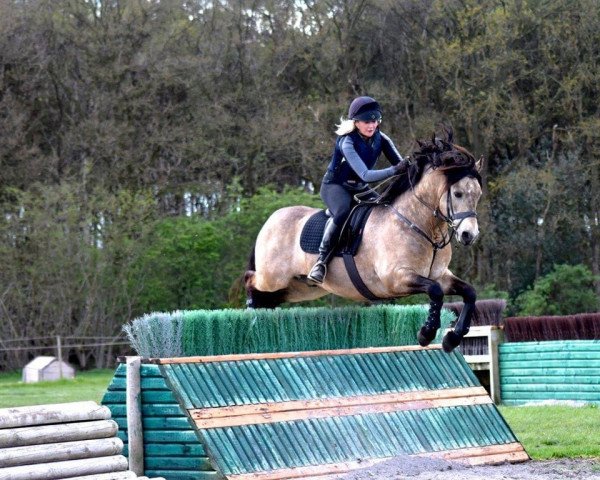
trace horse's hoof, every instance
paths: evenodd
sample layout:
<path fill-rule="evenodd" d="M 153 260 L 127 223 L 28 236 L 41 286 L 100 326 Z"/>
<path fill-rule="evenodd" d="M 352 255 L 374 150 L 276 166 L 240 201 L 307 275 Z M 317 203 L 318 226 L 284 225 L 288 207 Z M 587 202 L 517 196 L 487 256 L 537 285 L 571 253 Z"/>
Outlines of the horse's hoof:
<path fill-rule="evenodd" d="M 418 333 L 417 340 L 418 338 L 418 342 L 421 347 L 426 347 L 432 342 L 436 335 L 436 330 L 432 330 L 428 329 L 424 326 L 422 326 Z"/>
<path fill-rule="evenodd" d="M 442 343 L 443 350 L 447 353 L 451 352 L 461 343 L 462 337 L 457 334 L 453 331 L 449 331 L 444 337 Z"/>

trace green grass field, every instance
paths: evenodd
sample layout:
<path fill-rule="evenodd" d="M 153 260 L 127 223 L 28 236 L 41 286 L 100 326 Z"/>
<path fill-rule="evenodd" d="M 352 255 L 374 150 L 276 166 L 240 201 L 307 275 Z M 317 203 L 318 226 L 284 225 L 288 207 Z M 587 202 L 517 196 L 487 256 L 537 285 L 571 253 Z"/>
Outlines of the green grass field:
<path fill-rule="evenodd" d="M 574 407 L 562 406 L 509 407 L 501 406 L 500 411 L 529 454 L 534 459 L 565 458 L 600 458 L 600 408 L 596 406 Z M 62 380 L 54 382 L 42 382 L 34 384 L 23 384 L 19 373 L 0 374 L 0 408 L 39 404 L 56 403 L 90 400 L 100 402 L 113 375 L 114 370 L 95 370 L 88 372 L 79 372 L 74 380 Z"/>

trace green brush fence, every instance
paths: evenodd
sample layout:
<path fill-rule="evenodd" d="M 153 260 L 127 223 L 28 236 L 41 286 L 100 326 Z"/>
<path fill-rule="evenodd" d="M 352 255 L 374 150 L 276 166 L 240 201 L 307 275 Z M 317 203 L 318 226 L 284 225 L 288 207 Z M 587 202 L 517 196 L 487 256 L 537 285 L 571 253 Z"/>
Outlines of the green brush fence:
<path fill-rule="evenodd" d="M 241 310 L 209 310 L 179 311 L 171 313 L 152 313 L 134 320 L 124 328 L 132 345 L 140 356 L 161 358 L 193 356 L 317 350 L 331 350 L 370 347 L 379 347 L 413 345 L 417 343 L 417 333 L 427 318 L 428 310 L 426 306 L 409 306 L 377 305 L 368 307 L 322 308 L 305 308 Z M 443 330 L 456 318 L 452 312 L 442 309 L 442 328 L 433 343 L 440 343 Z"/>

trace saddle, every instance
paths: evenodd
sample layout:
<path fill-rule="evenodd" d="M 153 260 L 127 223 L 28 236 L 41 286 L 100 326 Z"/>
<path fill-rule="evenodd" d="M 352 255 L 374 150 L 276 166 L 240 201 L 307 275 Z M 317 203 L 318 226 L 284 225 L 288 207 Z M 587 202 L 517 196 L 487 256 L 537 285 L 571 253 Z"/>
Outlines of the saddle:
<path fill-rule="evenodd" d="M 358 251 L 364 231 L 364 227 L 372 211 L 376 204 L 372 203 L 359 203 L 354 207 L 344 225 L 340 234 L 340 238 L 334 251 L 334 256 L 343 257 L 344 263 L 353 284 L 364 297 L 371 301 L 382 300 L 370 291 L 361 278 L 355 263 L 354 258 Z M 309 218 L 301 233 L 300 242 L 300 246 L 304 252 L 314 254 L 319 254 L 319 247 L 324 231 L 324 227 L 328 217 L 328 212 L 324 210 L 320 210 Z"/>
<path fill-rule="evenodd" d="M 362 203 L 355 206 L 351 212 L 341 231 L 334 254 L 336 256 L 342 256 L 345 254 L 356 255 L 363 235 L 364 227 L 375 204 Z M 311 216 L 303 228 L 300 239 L 300 246 L 305 253 L 318 254 L 320 245 L 326 222 L 329 216 L 329 212 L 325 210 L 321 210 Z"/>

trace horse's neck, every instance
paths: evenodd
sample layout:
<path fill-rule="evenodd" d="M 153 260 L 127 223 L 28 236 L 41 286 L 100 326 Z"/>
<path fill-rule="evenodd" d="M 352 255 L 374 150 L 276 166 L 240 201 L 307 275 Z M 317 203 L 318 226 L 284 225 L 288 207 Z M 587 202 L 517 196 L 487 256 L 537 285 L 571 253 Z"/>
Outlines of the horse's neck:
<path fill-rule="evenodd" d="M 445 222 L 434 215 L 434 210 L 440 207 L 440 201 L 444 192 L 443 188 L 439 181 L 435 182 L 437 175 L 430 174 L 423 177 L 421 181 L 413 188 L 398 197 L 394 202 L 394 207 L 422 229 L 429 234 L 439 233 L 447 228 Z"/>

